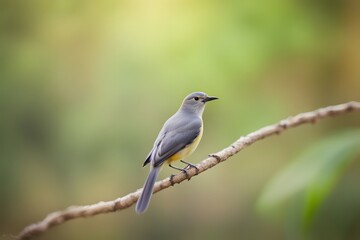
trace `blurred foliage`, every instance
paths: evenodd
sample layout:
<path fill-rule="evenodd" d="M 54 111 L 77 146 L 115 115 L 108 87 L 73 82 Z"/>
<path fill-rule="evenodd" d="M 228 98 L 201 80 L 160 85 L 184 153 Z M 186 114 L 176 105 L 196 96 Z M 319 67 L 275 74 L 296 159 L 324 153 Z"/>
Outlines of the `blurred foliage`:
<path fill-rule="evenodd" d="M 307 239 L 308 237 L 302 236 L 304 233 L 309 234 L 309 228 L 313 223 L 315 214 L 317 213 L 319 208 L 338 182 L 345 169 L 349 164 L 348 162 L 356 156 L 360 156 L 360 130 L 351 130 L 353 131 L 344 132 L 331 137 L 327 137 L 324 141 L 320 141 L 305 152 L 278 174 L 268 184 L 259 200 L 258 205 L 259 210 L 264 213 L 277 213 L 276 209 L 284 208 L 284 202 L 290 198 L 298 207 L 300 216 L 295 217 L 296 222 L 292 226 L 297 229 L 296 234 L 293 238 L 297 236 L 301 239 Z M 315 239 L 323 239 L 325 236 L 312 238 Z M 343 219 L 345 222 L 349 219 Z"/>
<path fill-rule="evenodd" d="M 208 106 L 204 114 L 205 131 L 200 147 L 187 161 L 198 162 L 209 153 L 222 149 L 242 135 L 291 115 L 329 105 L 359 99 L 360 80 L 360 41 L 359 0 L 306 1 L 294 0 L 213 1 L 163 0 L 147 1 L 143 0 L 125 1 L 12 0 L 1 2 L 0 13 L 0 207 L 0 233 L 15 233 L 28 223 L 41 219 L 46 213 L 76 204 L 87 204 L 116 198 L 142 186 L 148 170 L 140 167 L 163 123 L 176 109 L 184 96 L 193 91 L 203 91 L 222 99 Z M 263 141 L 239 154 L 227 163 L 218 167 L 187 184 L 182 184 L 155 196 L 146 215 L 136 216 L 131 209 L 122 212 L 70 223 L 51 231 L 39 239 L 188 239 L 190 233 L 195 239 L 241 238 L 248 239 L 288 239 L 293 227 L 255 215 L 256 201 L 264 185 L 281 168 L 307 148 L 309 142 L 314 144 L 336 132 L 360 128 L 360 118 L 357 113 L 323 121 L 315 126 L 291 130 L 280 137 Z M 332 200 L 342 207 L 360 195 L 357 183 L 360 179 L 359 161 L 353 161 L 343 174 L 332 192 L 342 192 L 335 196 L 331 195 L 318 204 L 325 205 Z M 360 214 L 358 201 L 349 205 L 354 216 L 350 222 L 326 215 L 315 214 L 316 223 L 326 222 L 334 236 L 344 236 L 345 230 L 348 239 L 359 239 Z M 314 224 L 314 231 L 326 232 L 326 226 Z M 164 167 L 163 178 L 173 172 Z M 327 213 L 336 215 L 340 212 L 330 208 Z M 296 218 L 298 213 L 288 213 Z"/>

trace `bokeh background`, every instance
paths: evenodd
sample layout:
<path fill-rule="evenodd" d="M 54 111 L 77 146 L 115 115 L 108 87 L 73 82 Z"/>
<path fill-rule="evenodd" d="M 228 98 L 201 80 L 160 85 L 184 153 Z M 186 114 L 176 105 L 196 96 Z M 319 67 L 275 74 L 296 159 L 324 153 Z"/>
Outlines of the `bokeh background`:
<path fill-rule="evenodd" d="M 47 213 L 74 205 L 92 204 L 102 200 L 111 200 L 140 188 L 149 170 L 141 167 L 163 122 L 177 109 L 184 96 L 193 91 L 204 91 L 221 99 L 209 104 L 204 114 L 205 132 L 198 150 L 187 160 L 196 163 L 205 158 L 207 154 L 221 150 L 243 135 L 291 115 L 329 105 L 360 99 L 360 2 L 356 0 L 196 1 L 185 0 L 83 1 L 11 0 L 0 3 L 0 231 L 4 239 L 21 230 L 25 225 L 42 219 Z M 297 128 L 257 143 L 223 163 L 190 181 L 155 195 L 146 214 L 136 215 L 133 208 L 118 212 L 69 222 L 42 235 L 38 239 L 309 239 L 360 239 L 360 115 L 355 113 L 324 120 L 316 124 Z M 174 172 L 165 167 L 159 177 L 164 178 Z"/>

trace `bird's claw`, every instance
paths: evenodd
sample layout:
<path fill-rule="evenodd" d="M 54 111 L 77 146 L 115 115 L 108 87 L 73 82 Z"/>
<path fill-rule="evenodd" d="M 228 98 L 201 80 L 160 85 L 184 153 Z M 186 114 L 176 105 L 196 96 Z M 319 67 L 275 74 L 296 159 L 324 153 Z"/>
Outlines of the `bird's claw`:
<path fill-rule="evenodd" d="M 195 168 L 196 170 L 196 174 L 194 175 L 198 175 L 200 170 L 199 169 L 196 165 L 186 162 L 182 160 L 180 161 L 184 163 L 188 165 L 184 168 L 186 169 Z"/>
<path fill-rule="evenodd" d="M 170 180 L 171 186 L 173 186 L 175 185 L 174 177 L 177 175 L 171 174 L 170 177 L 169 182 Z M 184 169 L 179 170 L 182 171 L 186 176 L 186 177 L 188 180 L 188 182 L 191 178 L 189 175 L 188 171 Z"/>

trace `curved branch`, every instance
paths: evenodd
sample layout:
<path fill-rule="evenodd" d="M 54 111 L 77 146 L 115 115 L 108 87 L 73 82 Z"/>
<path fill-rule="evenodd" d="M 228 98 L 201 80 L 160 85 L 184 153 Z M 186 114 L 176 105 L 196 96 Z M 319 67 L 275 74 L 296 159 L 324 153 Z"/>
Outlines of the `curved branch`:
<path fill-rule="evenodd" d="M 319 120 L 327 117 L 340 115 L 351 112 L 360 111 L 360 102 L 354 101 L 338 105 L 330 106 L 313 111 L 299 114 L 295 116 L 282 120 L 276 124 L 267 126 L 240 138 L 228 147 L 214 154 L 212 154 L 206 159 L 200 162 L 197 166 L 199 174 L 226 160 L 246 147 L 260 140 L 273 135 L 278 134 L 288 129 L 307 123 L 314 123 Z M 101 202 L 95 204 L 82 206 L 72 206 L 64 210 L 51 213 L 45 218 L 39 222 L 30 225 L 26 227 L 18 234 L 17 239 L 27 239 L 44 232 L 53 227 L 61 224 L 69 220 L 78 218 L 95 216 L 95 215 L 104 213 L 113 212 L 127 208 L 135 204 L 140 195 L 142 189 L 139 189 L 134 192 L 128 194 L 124 196 L 111 201 Z M 155 193 L 165 189 L 172 185 L 169 177 L 155 183 L 154 190 Z M 173 183 L 180 183 L 187 179 L 186 175 L 184 173 L 180 173 L 172 178 Z M 190 178 L 196 175 L 196 169 L 190 168 L 188 172 Z"/>

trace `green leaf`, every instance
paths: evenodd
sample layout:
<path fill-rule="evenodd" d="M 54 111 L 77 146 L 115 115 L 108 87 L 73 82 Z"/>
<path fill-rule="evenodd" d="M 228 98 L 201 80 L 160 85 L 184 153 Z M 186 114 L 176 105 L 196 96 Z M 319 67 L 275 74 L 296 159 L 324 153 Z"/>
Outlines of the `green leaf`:
<path fill-rule="evenodd" d="M 310 225 L 317 210 L 321 204 L 331 191 L 342 174 L 344 169 L 350 161 L 355 155 L 360 153 L 360 130 L 352 130 L 337 134 L 311 146 L 311 147 L 272 179 L 266 187 L 259 199 L 257 203 L 258 210 L 262 213 L 273 212 L 282 208 L 285 201 L 292 200 L 301 193 L 304 193 L 304 208 L 302 212 L 301 221 L 305 229 Z"/>

